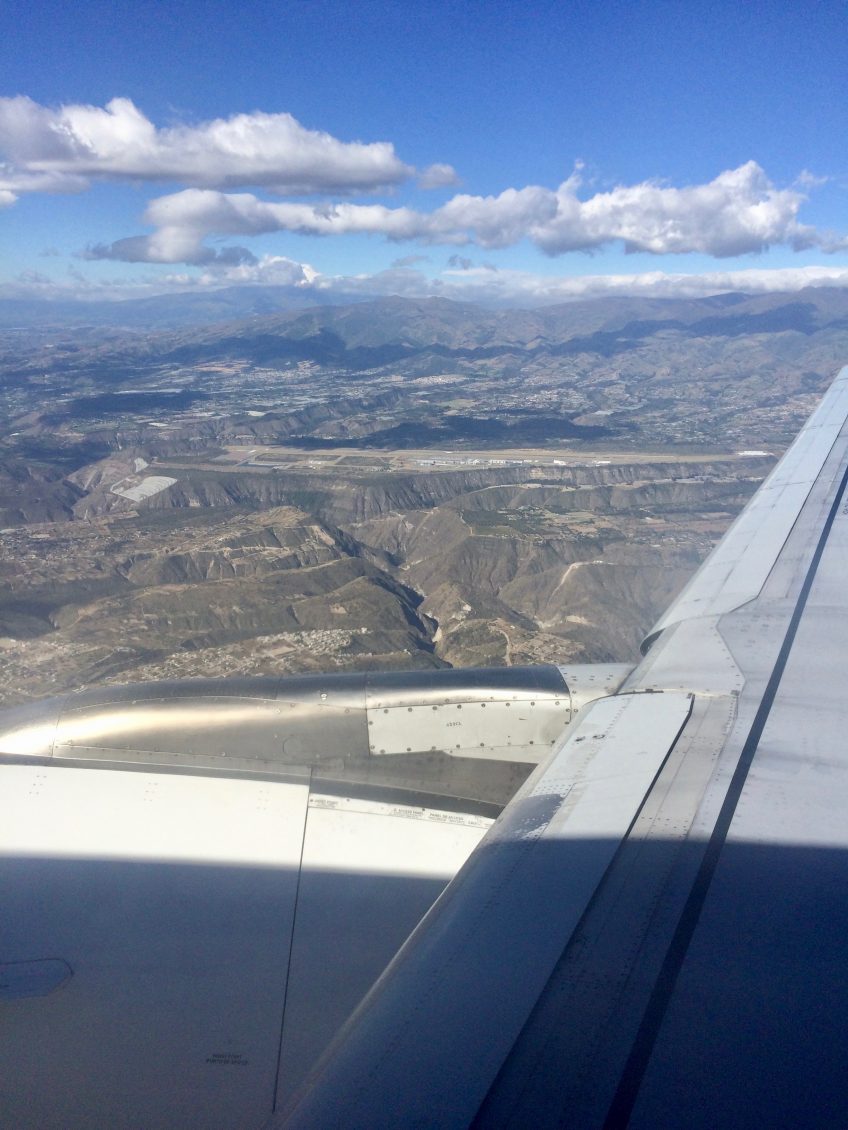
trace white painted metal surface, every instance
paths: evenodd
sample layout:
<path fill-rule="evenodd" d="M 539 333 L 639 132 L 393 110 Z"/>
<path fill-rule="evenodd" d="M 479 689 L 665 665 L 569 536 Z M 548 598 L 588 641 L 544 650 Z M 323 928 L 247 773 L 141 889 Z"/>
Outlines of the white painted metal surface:
<path fill-rule="evenodd" d="M 0 1124 L 19 1130 L 254 1127 L 263 1125 L 277 1098 L 290 1092 L 491 824 L 491 819 L 462 813 L 320 795 L 309 798 L 308 777 L 301 783 L 42 765 L 0 765 L 0 889 L 3 893 L 0 933 Z"/>
<path fill-rule="evenodd" d="M 6 765 L 0 771 L 0 886 L 3 892 L 2 961 L 62 960 L 73 974 L 52 993 L 2 1004 L 4 1036 L 0 1043 L 0 1122 L 8 1127 L 69 1128 L 257 1126 L 271 1108 L 289 941 L 308 792 L 307 786 L 154 774 Z"/>
<path fill-rule="evenodd" d="M 282 1043 L 277 1104 L 282 1107 L 364 995 L 492 824 L 492 819 L 468 814 L 340 797 L 312 795 L 309 805 Z"/>
<path fill-rule="evenodd" d="M 575 927 L 689 715 L 690 698 L 685 694 L 623 696 L 594 703 L 549 765 L 532 776 L 369 995 L 345 1041 L 305 1087 L 293 1112 L 272 1124 L 299 1127 L 393 1127 L 399 1125 L 463 1127 L 469 1124 L 546 980 L 565 940 Z"/>

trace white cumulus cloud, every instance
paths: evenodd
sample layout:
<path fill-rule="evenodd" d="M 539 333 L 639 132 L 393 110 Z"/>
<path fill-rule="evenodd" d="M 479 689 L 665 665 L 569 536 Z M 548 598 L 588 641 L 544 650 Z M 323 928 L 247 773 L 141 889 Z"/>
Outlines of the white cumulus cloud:
<path fill-rule="evenodd" d="M 431 189 L 456 186 L 459 182 L 458 175 L 451 165 L 441 163 L 436 163 L 422 170 L 418 176 L 418 186 L 424 189 Z"/>
<path fill-rule="evenodd" d="M 89 250 L 92 257 L 146 259 L 152 262 L 204 263 L 210 254 L 203 241 L 212 236 L 251 236 L 281 231 L 315 236 L 380 234 L 390 240 L 459 246 L 473 244 L 486 248 L 503 248 L 527 239 L 548 255 L 594 250 L 618 241 L 628 250 L 662 254 L 704 253 L 719 258 L 761 252 L 777 244 L 799 249 L 817 247 L 827 252 L 843 249 L 846 241 L 799 222 L 798 212 L 806 196 L 795 188 L 776 188 L 756 162 L 749 162 L 704 184 L 677 188 L 649 182 L 616 188 L 581 199 L 579 173 L 575 173 L 556 190 L 535 186 L 509 188 L 495 196 L 456 195 L 431 212 L 379 204 L 270 202 L 249 193 L 230 193 L 195 187 L 152 200 L 144 217 L 155 229 L 152 234 Z"/>
<path fill-rule="evenodd" d="M 306 128 L 288 113 L 253 112 L 195 124 L 158 128 L 128 98 L 115 98 L 102 107 L 70 103 L 53 110 L 25 96 L 0 98 L 0 191 L 77 191 L 93 179 L 168 180 L 194 185 L 223 187 L 260 186 L 278 194 L 367 191 L 403 182 L 415 174 L 415 169 L 401 161 L 390 142 L 344 142 L 327 133 Z M 454 172 L 447 166 L 432 166 L 431 175 L 445 178 Z"/>
<path fill-rule="evenodd" d="M 90 247 L 85 254 L 90 258 L 107 258 L 166 263 L 204 263 L 211 253 L 202 241 L 209 235 L 257 235 L 283 231 L 314 235 L 380 233 L 397 240 L 416 238 L 420 224 L 420 214 L 405 208 L 389 208 L 380 204 L 356 205 L 344 202 L 331 204 L 277 203 L 264 201 L 249 193 L 229 194 L 213 190 L 192 188 L 153 200 L 148 208 L 144 218 L 157 229 L 149 236 L 130 237 L 105 246 Z"/>
<path fill-rule="evenodd" d="M 203 285 L 220 285 L 223 281 L 228 285 L 242 284 L 309 287 L 320 275 L 310 264 L 298 262 L 282 256 L 267 255 L 251 262 L 245 261 L 236 265 L 222 264 L 220 260 L 213 264 L 211 268 L 199 277 L 199 282 Z"/>
<path fill-rule="evenodd" d="M 539 226 L 533 234 L 538 245 L 551 255 L 621 239 L 628 251 L 645 251 L 659 254 L 701 252 L 721 258 L 763 250 L 775 244 L 789 244 L 798 249 L 815 245 L 815 230 L 797 222 L 797 213 L 806 196 L 794 189 L 777 189 L 753 160 L 735 169 L 724 172 L 707 184 L 678 188 L 645 182 L 630 187 L 622 186 L 580 202 L 574 177 L 558 190 L 558 207 L 554 219 Z"/>

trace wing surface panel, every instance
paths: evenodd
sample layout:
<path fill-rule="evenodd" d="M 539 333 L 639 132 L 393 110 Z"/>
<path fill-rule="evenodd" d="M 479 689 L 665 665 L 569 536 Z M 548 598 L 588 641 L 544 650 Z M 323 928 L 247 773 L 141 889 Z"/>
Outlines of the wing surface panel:
<path fill-rule="evenodd" d="M 341 1021 L 350 1014 L 444 888 L 446 881 L 454 876 L 490 825 L 492 820 L 464 813 L 447 813 L 403 805 L 313 794 L 309 800 L 283 1029 L 276 1106 L 282 1106 L 333 1037 Z"/>
<path fill-rule="evenodd" d="M 109 768 L 20 760 L 0 764 L 0 887 L 3 897 L 0 937 L 0 1124 L 22 1130 L 180 1129 L 189 1125 L 209 1130 L 261 1126 L 311 1064 L 489 827 L 491 817 L 391 801 L 316 792 L 308 771 L 287 769 L 287 780 Z"/>
<path fill-rule="evenodd" d="M 20 765 L 2 767 L 0 885 L 3 892 L 2 961 L 62 960 L 72 975 L 51 993 L 2 1002 L 4 1038 L 0 1043 L 0 1109 L 4 1126 L 85 1130 L 90 1127 L 256 1126 L 271 1108 L 277 1068 L 279 1028 L 308 792 L 308 786 Z"/>

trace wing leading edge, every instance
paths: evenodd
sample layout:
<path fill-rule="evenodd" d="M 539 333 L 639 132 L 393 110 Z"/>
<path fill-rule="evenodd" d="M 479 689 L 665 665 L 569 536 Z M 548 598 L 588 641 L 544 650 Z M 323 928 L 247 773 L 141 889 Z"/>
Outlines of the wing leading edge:
<path fill-rule="evenodd" d="M 372 991 L 291 1108 L 274 1126 L 647 1126 L 847 1126 L 848 988 L 844 959 L 848 928 L 848 759 L 844 741 L 848 717 L 842 689 L 848 614 L 843 582 L 848 558 L 848 372 L 845 368 L 778 467 L 648 640 L 653 646 L 616 697 L 598 705 L 512 802 Z M 606 771 L 608 784 L 626 794 L 629 817 L 614 828 L 599 810 L 587 823 L 569 798 L 585 795 Z M 628 728 L 593 724 L 616 706 L 640 718 L 655 772 L 629 776 L 638 759 Z M 688 703 L 673 735 L 661 728 L 658 712 Z M 509 852 L 502 884 L 490 872 Z M 522 816 L 530 796 L 538 807 Z M 504 940 L 492 955 L 488 940 Z"/>

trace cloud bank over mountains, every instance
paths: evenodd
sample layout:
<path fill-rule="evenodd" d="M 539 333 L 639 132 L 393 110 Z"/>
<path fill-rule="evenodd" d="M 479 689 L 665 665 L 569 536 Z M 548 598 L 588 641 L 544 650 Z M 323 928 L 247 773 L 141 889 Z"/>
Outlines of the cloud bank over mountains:
<path fill-rule="evenodd" d="M 36 272 L 26 272 L 17 283 L 0 286 L 0 298 L 35 299 L 83 298 L 88 300 L 129 299 L 168 293 L 200 292 L 239 285 L 282 287 L 321 301 L 340 302 L 391 295 L 417 299 L 438 297 L 487 305 L 535 307 L 579 300 L 615 296 L 655 298 L 697 298 L 721 293 L 762 294 L 800 290 L 806 287 L 848 287 L 848 267 L 811 266 L 770 269 L 751 269 L 693 273 L 652 272 L 568 276 L 544 275 L 526 271 L 498 269 L 491 265 L 474 265 L 465 260 L 447 264 L 435 277 L 409 265 L 400 265 L 370 274 L 348 275 L 324 275 L 309 264 L 282 256 L 266 255 L 254 261 L 225 264 L 219 258 L 200 273 L 177 272 L 152 280 L 123 280 L 94 283 L 78 276 L 61 285 Z"/>
<path fill-rule="evenodd" d="M 376 297 L 389 294 L 415 299 L 439 297 L 498 306 L 536 306 L 618 295 L 649 298 L 702 297 L 722 293 L 762 294 L 798 290 L 808 287 L 848 287 L 848 267 L 808 267 L 722 271 L 691 274 L 657 271 L 628 274 L 606 274 L 575 276 L 552 276 L 514 270 L 499 270 L 492 266 L 450 264 L 434 278 L 411 266 L 396 267 L 367 276 L 324 276 L 310 265 L 279 256 L 266 256 L 252 264 L 246 263 L 196 276 L 174 274 L 169 283 L 177 289 L 217 288 L 222 283 L 294 287 L 341 301 L 354 297 Z"/>
<path fill-rule="evenodd" d="M 524 244 L 550 258 L 616 246 L 626 252 L 660 256 L 699 254 L 721 259 L 761 253 L 775 247 L 831 253 L 848 250 L 848 240 L 801 221 L 800 210 L 821 181 L 805 172 L 790 186 L 778 187 L 754 160 L 720 173 L 707 183 L 676 186 L 653 180 L 593 192 L 579 167 L 555 189 L 537 185 L 506 188 L 494 196 L 458 192 L 444 200 L 444 191 L 459 183 L 455 169 L 443 162 L 419 169 L 401 159 L 390 141 L 346 141 L 306 127 L 289 114 L 257 112 L 192 124 L 158 127 L 127 98 L 114 98 L 103 107 L 75 104 L 51 108 L 22 96 L 0 99 L 0 205 L 10 205 L 27 193 L 80 193 L 96 182 L 184 186 L 148 201 L 142 220 L 152 230 L 107 242 L 94 241 L 79 252 L 82 258 L 138 264 L 184 264 L 193 272 L 159 281 L 166 287 L 285 280 L 285 285 L 328 287 L 342 284 L 282 255 L 260 255 L 239 241 L 280 233 L 316 237 L 372 236 L 421 248 L 474 246 L 492 251 Z M 694 293 L 683 280 L 696 278 L 664 272 L 561 278 L 481 267 L 455 255 L 438 278 L 405 266 L 343 281 L 346 292 L 380 286 L 394 293 L 472 293 L 491 300 L 553 301 L 599 293 L 668 293 Z M 804 269 L 701 274 L 696 290 L 734 289 L 743 275 L 754 290 L 767 285 L 760 276 L 800 280 Z M 430 209 L 382 201 L 352 202 L 350 196 L 400 191 L 401 187 L 443 190 L 443 202 Z M 809 268 L 831 285 L 846 272 Z M 411 265 L 427 258 L 415 253 L 399 261 Z M 313 199 L 265 199 L 248 187 L 273 197 L 305 197 Z"/>

